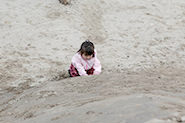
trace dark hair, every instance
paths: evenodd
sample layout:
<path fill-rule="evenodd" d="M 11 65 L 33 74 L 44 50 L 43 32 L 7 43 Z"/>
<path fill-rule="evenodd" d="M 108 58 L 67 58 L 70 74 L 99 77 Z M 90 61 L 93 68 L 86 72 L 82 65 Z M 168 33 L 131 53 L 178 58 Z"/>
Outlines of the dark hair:
<path fill-rule="evenodd" d="M 79 50 L 78 51 L 82 56 L 82 54 L 89 55 L 93 55 L 94 58 L 94 44 L 88 40 L 84 41 L 86 42 L 83 42 Z"/>

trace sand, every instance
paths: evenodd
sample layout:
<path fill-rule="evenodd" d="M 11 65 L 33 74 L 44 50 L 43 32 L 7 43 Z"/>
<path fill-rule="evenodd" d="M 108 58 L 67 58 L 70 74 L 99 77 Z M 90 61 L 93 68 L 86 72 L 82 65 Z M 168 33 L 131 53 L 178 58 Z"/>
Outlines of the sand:
<path fill-rule="evenodd" d="M 23 0 L 0 0 L 0 86 L 0 122 L 4 123 L 15 122 L 68 122 L 91 123 L 104 122 L 117 123 L 115 122 L 129 123 L 176 122 L 182 120 L 185 115 L 185 97 L 185 80 L 184 76 L 185 66 L 185 0 L 139 0 L 141 1 L 133 0 L 71 0 L 69 5 L 65 6 L 60 4 L 58 0 Z M 82 42 L 89 38 L 94 43 L 103 68 L 102 74 L 98 76 L 94 76 L 73 78 L 68 78 L 67 71 L 71 62 L 71 58 L 79 48 Z"/>

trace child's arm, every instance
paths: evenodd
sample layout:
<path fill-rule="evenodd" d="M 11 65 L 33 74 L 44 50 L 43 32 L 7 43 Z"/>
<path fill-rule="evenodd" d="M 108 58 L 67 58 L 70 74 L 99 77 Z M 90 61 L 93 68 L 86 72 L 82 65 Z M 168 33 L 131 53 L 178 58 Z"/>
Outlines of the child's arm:
<path fill-rule="evenodd" d="M 77 70 L 80 76 L 87 76 L 88 75 L 82 65 L 79 58 L 77 57 L 79 56 L 73 56 L 72 61 L 72 63 Z"/>
<path fill-rule="evenodd" d="M 97 75 L 101 73 L 101 66 L 100 62 L 97 57 L 97 53 L 95 53 L 95 63 L 93 68 L 95 69 L 94 74 L 95 75 Z"/>

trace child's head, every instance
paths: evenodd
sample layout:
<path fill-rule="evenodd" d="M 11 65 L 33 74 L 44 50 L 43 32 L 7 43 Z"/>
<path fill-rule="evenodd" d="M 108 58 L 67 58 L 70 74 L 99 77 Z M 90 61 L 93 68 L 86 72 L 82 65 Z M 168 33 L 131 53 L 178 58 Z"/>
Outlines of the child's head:
<path fill-rule="evenodd" d="M 82 43 L 81 47 L 78 52 L 82 55 L 83 59 L 88 60 L 92 58 L 93 56 L 94 58 L 94 44 L 88 40 L 86 40 L 86 41 Z"/>

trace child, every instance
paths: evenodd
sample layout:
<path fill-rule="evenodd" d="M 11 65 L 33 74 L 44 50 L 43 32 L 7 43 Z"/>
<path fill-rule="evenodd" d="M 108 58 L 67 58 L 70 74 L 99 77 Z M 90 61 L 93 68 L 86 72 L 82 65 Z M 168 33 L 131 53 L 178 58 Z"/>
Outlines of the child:
<path fill-rule="evenodd" d="M 96 75 L 100 74 L 101 72 L 101 66 L 100 62 L 97 58 L 97 54 L 95 49 L 94 48 L 94 44 L 88 40 L 86 40 L 86 41 L 82 43 L 81 47 L 77 53 L 72 57 L 72 63 L 70 67 L 69 73 L 71 77 L 79 76 Z"/>

